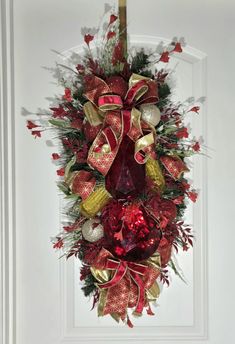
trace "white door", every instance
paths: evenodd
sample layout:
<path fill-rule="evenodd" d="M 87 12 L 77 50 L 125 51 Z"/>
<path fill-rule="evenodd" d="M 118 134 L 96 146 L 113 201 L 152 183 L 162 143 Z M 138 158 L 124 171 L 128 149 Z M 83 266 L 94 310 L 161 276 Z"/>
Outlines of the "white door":
<path fill-rule="evenodd" d="M 41 112 L 49 106 L 48 98 L 59 91 L 53 83 L 52 75 L 42 66 L 51 67 L 57 58 L 52 49 L 63 53 L 73 48 L 78 49 L 82 42 L 81 27 L 93 27 L 98 25 L 106 1 L 113 5 L 116 1 L 106 0 L 42 0 L 38 1 L 22 0 L 1 0 L 1 33 L 2 37 L 1 58 L 1 213 L 2 217 L 1 248 L 0 322 L 2 327 L 0 344 L 56 344 L 79 343 L 130 343 L 135 341 L 141 343 L 205 343 L 212 344 L 233 343 L 234 305 L 233 287 L 235 282 L 233 260 L 234 238 L 234 145 L 233 141 L 235 122 L 233 99 L 235 74 L 234 61 L 235 0 L 167 0 L 128 0 L 128 29 L 133 45 L 152 48 L 162 40 L 169 40 L 175 36 L 184 36 L 188 44 L 184 53 L 175 59 L 177 84 L 175 96 L 182 100 L 192 96 L 196 99 L 206 95 L 207 99 L 200 114 L 189 118 L 194 135 L 203 135 L 210 158 L 195 157 L 192 178 L 196 187 L 200 188 L 199 202 L 188 213 L 188 219 L 193 223 L 196 239 L 194 254 L 180 254 L 179 261 L 189 284 L 185 284 L 173 275 L 171 285 L 162 291 L 154 317 L 144 316 L 136 321 L 133 329 L 117 324 L 107 317 L 98 320 L 95 311 L 90 312 L 91 302 L 85 298 L 80 290 L 78 263 L 72 259 L 67 262 L 59 260 L 50 243 L 50 237 L 56 234 L 60 225 L 60 200 L 56 186 L 56 168 L 51 162 L 50 157 L 54 150 L 49 132 L 42 140 L 34 140 L 27 131 L 25 124 L 29 112 Z"/>

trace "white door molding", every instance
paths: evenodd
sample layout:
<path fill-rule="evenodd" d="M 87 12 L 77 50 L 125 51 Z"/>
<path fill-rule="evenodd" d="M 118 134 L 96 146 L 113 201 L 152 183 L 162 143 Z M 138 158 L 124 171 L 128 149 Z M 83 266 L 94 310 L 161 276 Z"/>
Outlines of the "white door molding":
<path fill-rule="evenodd" d="M 0 104 L 1 108 L 0 121 L 1 138 L 0 145 L 0 160 L 1 164 L 0 177 L 0 217 L 1 221 L 0 246 L 0 266 L 1 268 L 0 275 L 0 344 L 11 344 L 15 343 L 15 330 L 16 306 L 15 302 L 16 278 L 16 269 L 15 252 L 16 248 L 15 241 L 15 155 L 14 99 L 14 43 L 13 38 L 14 34 L 13 29 L 13 0 L 1 0 L 1 12 L 0 16 L 1 22 L 1 29 L 0 66 L 1 70 L 0 91 Z"/>

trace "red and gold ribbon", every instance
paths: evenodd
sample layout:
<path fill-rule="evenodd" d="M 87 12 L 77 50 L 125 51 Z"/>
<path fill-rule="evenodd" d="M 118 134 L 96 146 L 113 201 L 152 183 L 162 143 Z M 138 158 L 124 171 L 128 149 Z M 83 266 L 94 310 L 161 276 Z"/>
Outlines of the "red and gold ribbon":
<path fill-rule="evenodd" d="M 175 180 L 179 179 L 182 175 L 185 172 L 189 171 L 189 170 L 186 165 L 179 156 L 173 155 L 165 155 L 160 158 L 161 163 L 163 164 L 166 169 Z"/>
<path fill-rule="evenodd" d="M 93 218 L 108 202 L 112 197 L 109 193 L 104 186 L 100 185 L 101 186 L 96 186 L 96 180 L 93 174 L 89 171 L 81 170 L 82 171 L 75 172 L 72 176 L 70 182 L 70 186 L 73 193 L 78 195 L 82 198 L 82 202 L 80 204 L 80 211 L 82 215 L 88 218 Z"/>
<path fill-rule="evenodd" d="M 74 194 L 78 194 L 81 196 L 82 200 L 86 199 L 92 192 L 94 189 L 96 184 L 96 180 L 94 176 L 93 176 L 91 172 L 83 170 L 77 172 L 75 172 L 72 178 L 71 185 L 71 189 Z"/>
<path fill-rule="evenodd" d="M 135 107 L 143 103 L 154 104 L 158 101 L 157 88 L 155 81 L 150 79 L 133 73 L 129 81 L 129 89 L 124 99 L 116 94 L 112 94 L 112 89 L 103 80 L 95 76 L 90 79 L 84 96 L 89 100 L 84 106 L 84 112 L 90 124 L 95 125 L 99 125 L 103 116 L 103 127 L 95 139 L 89 151 L 87 162 L 104 175 L 106 175 L 118 151 L 121 142 L 124 135 L 128 135 L 135 143 L 135 151 L 134 153 L 136 161 L 141 164 L 145 163 L 153 150 L 153 144 L 155 140 L 154 131 L 152 127 L 141 123 L 141 112 Z"/>
<path fill-rule="evenodd" d="M 144 307 L 148 306 L 149 301 L 153 301 L 158 297 L 159 291 L 156 280 L 160 272 L 160 258 L 159 254 L 154 254 L 150 259 L 140 263 L 131 262 L 120 260 L 115 260 L 111 253 L 103 248 L 98 255 L 96 260 L 91 268 L 91 272 L 98 281 L 97 285 L 100 290 L 100 295 L 98 308 L 98 312 L 100 316 L 108 314 L 112 315 L 116 319 L 125 319 L 127 312 L 127 308 L 134 308 L 134 313 L 140 315 L 142 312 Z"/>
<path fill-rule="evenodd" d="M 148 267 L 144 265 L 138 264 L 132 262 L 122 261 L 118 261 L 120 262 L 110 259 L 108 259 L 106 265 L 106 269 L 113 270 L 115 271 L 115 274 L 111 280 L 105 283 L 99 284 L 101 283 L 98 284 L 99 288 L 104 289 L 108 289 L 117 285 L 126 274 L 128 274 L 128 278 L 129 276 L 137 286 L 138 288 L 139 293 L 136 307 L 135 311 L 138 313 L 142 313 L 143 307 L 144 309 L 144 304 L 145 286 L 143 281 L 140 277 L 147 273 Z"/>

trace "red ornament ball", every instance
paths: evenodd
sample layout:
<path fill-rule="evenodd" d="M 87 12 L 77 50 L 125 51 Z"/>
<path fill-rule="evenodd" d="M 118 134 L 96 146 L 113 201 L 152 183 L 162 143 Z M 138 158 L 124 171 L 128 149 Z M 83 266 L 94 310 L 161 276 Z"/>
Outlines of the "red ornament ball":
<path fill-rule="evenodd" d="M 120 96 L 124 99 L 128 90 L 128 85 L 126 81 L 120 76 L 112 76 L 108 78 L 107 77 L 106 83 L 109 87 L 112 93 L 116 94 Z"/>
<path fill-rule="evenodd" d="M 147 214 L 143 206 L 138 202 L 129 203 L 124 201 L 113 200 L 102 210 L 102 223 L 104 230 L 104 235 L 106 243 L 106 248 L 117 258 L 129 261 L 141 261 L 147 259 L 154 254 L 157 249 L 161 239 L 161 231 L 158 227 L 156 222 Z"/>

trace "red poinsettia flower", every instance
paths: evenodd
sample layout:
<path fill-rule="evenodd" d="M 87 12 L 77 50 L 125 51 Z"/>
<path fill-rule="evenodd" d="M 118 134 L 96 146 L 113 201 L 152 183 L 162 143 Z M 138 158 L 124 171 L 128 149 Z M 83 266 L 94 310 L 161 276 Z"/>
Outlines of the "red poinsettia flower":
<path fill-rule="evenodd" d="M 94 36 L 89 34 L 85 34 L 84 36 L 84 40 L 87 45 L 89 46 L 90 42 L 94 39 Z"/>
<path fill-rule="evenodd" d="M 62 239 L 58 238 L 58 240 L 55 244 L 54 242 L 53 248 L 56 249 L 61 249 L 62 248 L 64 244 Z"/>
<path fill-rule="evenodd" d="M 180 130 L 175 133 L 177 134 L 175 134 L 177 138 L 181 139 L 182 138 L 188 138 L 189 134 L 188 133 L 188 129 L 185 127 L 181 128 L 180 129 Z"/>
<path fill-rule="evenodd" d="M 109 26 L 116 21 L 118 17 L 115 15 L 114 14 L 110 15 L 110 17 Z"/>
<path fill-rule="evenodd" d="M 188 111 L 189 112 L 194 112 L 198 114 L 198 113 L 200 109 L 200 107 L 199 106 L 195 106 Z"/>
<path fill-rule="evenodd" d="M 65 172 L 65 170 L 63 167 L 61 168 L 56 171 L 58 176 L 64 176 Z"/>
<path fill-rule="evenodd" d="M 175 45 L 174 50 L 173 48 L 173 52 L 176 52 L 181 53 L 183 51 L 181 46 L 180 42 L 176 42 Z"/>
<path fill-rule="evenodd" d="M 53 111 L 53 115 L 51 115 L 55 118 L 60 118 L 66 116 L 66 112 L 62 106 L 61 104 L 60 106 L 56 108 L 57 107 L 53 107 L 49 109 Z"/>
<path fill-rule="evenodd" d="M 200 145 L 198 141 L 197 141 L 192 145 L 192 149 L 196 152 L 200 151 Z"/>
<path fill-rule="evenodd" d="M 40 127 L 33 122 L 29 120 L 27 122 L 27 127 L 30 131 L 31 130 L 35 128 Z"/>
<path fill-rule="evenodd" d="M 63 99 L 67 100 L 68 102 L 72 102 L 72 94 L 71 89 L 67 88 L 65 88 L 64 92 Z"/>
<path fill-rule="evenodd" d="M 30 133 L 36 138 L 39 137 L 40 139 L 41 135 L 41 131 L 39 130 L 35 130 Z"/>
<path fill-rule="evenodd" d="M 165 63 L 169 62 L 169 52 L 167 51 L 165 52 L 163 52 L 159 60 L 160 61 Z"/>
<path fill-rule="evenodd" d="M 187 193 L 187 194 L 191 201 L 195 203 L 197 199 L 198 195 L 198 193 L 194 191 L 191 191 Z"/>
<path fill-rule="evenodd" d="M 113 31 L 109 31 L 107 34 L 107 40 L 111 39 L 116 36 L 116 33 Z"/>
<path fill-rule="evenodd" d="M 57 160 L 60 159 L 60 155 L 57 153 L 52 153 L 52 158 L 53 160 Z"/>

